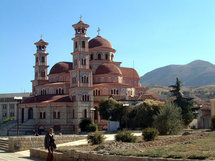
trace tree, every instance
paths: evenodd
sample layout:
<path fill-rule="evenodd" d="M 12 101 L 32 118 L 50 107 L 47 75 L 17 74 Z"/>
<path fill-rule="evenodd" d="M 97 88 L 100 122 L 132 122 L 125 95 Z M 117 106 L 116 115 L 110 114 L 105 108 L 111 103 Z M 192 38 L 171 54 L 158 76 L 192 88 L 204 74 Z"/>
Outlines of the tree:
<path fill-rule="evenodd" d="M 154 116 L 154 124 L 153 122 L 154 127 L 158 129 L 159 133 L 162 135 L 169 135 L 176 134 L 181 131 L 183 127 L 183 123 L 181 115 L 181 111 L 179 107 L 177 107 L 174 103 L 170 102 L 166 102 L 162 108 L 160 110 L 159 114 Z"/>
<path fill-rule="evenodd" d="M 121 128 L 123 123 L 124 125 L 128 116 L 129 106 L 123 106 L 123 104 L 111 98 L 110 98 L 108 99 L 101 100 L 101 102 L 99 104 L 99 111 L 102 118 L 103 119 L 115 121 L 119 121 L 120 122 L 120 126 Z"/>
<path fill-rule="evenodd" d="M 193 98 L 188 98 L 184 97 L 181 91 L 181 87 L 182 85 L 181 81 L 177 78 L 176 79 L 176 84 L 174 85 L 168 86 L 172 88 L 172 90 L 170 90 L 171 94 L 176 98 L 174 101 L 174 102 L 177 106 L 181 108 L 181 112 L 182 118 L 184 122 L 185 127 L 186 126 L 189 125 L 192 121 L 194 117 L 192 110 L 193 106 Z"/>
<path fill-rule="evenodd" d="M 133 115 L 135 115 L 134 120 L 136 127 L 146 128 L 148 127 L 152 127 L 153 121 L 154 123 L 154 119 L 153 117 L 159 113 L 161 107 L 163 106 L 164 102 L 158 101 L 148 99 L 143 102 L 135 106 Z"/>
<path fill-rule="evenodd" d="M 79 124 L 79 126 L 82 132 L 86 132 L 89 130 L 87 129 L 90 124 L 92 124 L 92 123 L 91 119 L 87 118 L 84 119 L 83 118 Z"/>

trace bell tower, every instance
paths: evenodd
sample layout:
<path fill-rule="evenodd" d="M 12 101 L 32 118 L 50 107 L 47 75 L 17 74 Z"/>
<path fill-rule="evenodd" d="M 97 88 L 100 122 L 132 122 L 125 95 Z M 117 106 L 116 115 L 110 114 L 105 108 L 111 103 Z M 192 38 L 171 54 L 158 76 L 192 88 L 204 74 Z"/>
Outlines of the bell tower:
<path fill-rule="evenodd" d="M 35 58 L 34 75 L 34 80 L 32 80 L 32 93 L 35 94 L 35 90 L 34 88 L 35 86 L 43 84 L 47 82 L 48 80 L 48 71 L 47 58 L 48 53 L 46 52 L 46 48 L 48 44 L 48 43 L 43 40 L 41 34 L 41 38 L 38 42 L 34 43 L 36 46 L 36 53 L 34 54 Z"/>
<path fill-rule="evenodd" d="M 80 17 L 80 21 L 76 24 L 72 25 L 75 30 L 75 37 L 72 39 L 74 44 L 73 52 L 71 53 L 73 56 L 73 70 L 70 71 L 70 97 L 74 104 L 76 119 L 74 120 L 75 126 L 75 130 L 78 131 L 78 127 L 79 123 L 82 118 L 91 118 L 91 112 L 90 110 L 93 106 L 93 92 L 92 83 L 93 85 L 92 78 L 92 71 L 89 66 L 89 50 L 88 43 L 89 37 L 87 37 L 87 29 L 89 25 L 84 23 L 81 19 L 83 17 Z"/>

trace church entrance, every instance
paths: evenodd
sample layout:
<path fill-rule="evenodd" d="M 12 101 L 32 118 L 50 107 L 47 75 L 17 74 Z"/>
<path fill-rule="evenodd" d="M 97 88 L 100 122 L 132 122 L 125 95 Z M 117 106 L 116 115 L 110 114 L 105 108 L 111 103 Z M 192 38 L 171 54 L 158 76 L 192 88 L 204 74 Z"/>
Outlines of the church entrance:
<path fill-rule="evenodd" d="M 34 109 L 30 108 L 28 110 L 28 119 L 33 119 L 33 110 Z"/>

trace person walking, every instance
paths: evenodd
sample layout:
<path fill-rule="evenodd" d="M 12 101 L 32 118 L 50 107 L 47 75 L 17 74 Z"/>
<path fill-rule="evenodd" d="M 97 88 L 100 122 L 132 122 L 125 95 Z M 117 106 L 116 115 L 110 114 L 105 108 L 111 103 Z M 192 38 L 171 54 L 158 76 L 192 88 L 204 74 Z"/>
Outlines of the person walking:
<path fill-rule="evenodd" d="M 48 133 L 47 133 L 45 137 L 44 144 L 45 148 L 49 150 L 48 151 L 47 161 L 52 161 L 54 160 L 53 155 L 54 148 L 55 150 L 56 148 L 55 140 L 54 136 L 54 132 L 53 128 L 50 128 Z"/>

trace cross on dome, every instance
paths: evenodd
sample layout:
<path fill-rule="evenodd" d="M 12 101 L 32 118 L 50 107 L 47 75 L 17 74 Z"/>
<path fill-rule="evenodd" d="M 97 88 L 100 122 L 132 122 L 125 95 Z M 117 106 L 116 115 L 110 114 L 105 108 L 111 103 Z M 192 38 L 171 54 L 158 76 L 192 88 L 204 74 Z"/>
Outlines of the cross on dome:
<path fill-rule="evenodd" d="M 99 27 L 98 28 L 97 33 L 98 31 L 98 36 L 100 36 L 100 31 L 101 31 Z"/>
<path fill-rule="evenodd" d="M 80 21 L 82 21 L 82 15 L 80 15 Z"/>
<path fill-rule="evenodd" d="M 41 40 L 43 38 L 43 34 L 41 32 Z"/>

